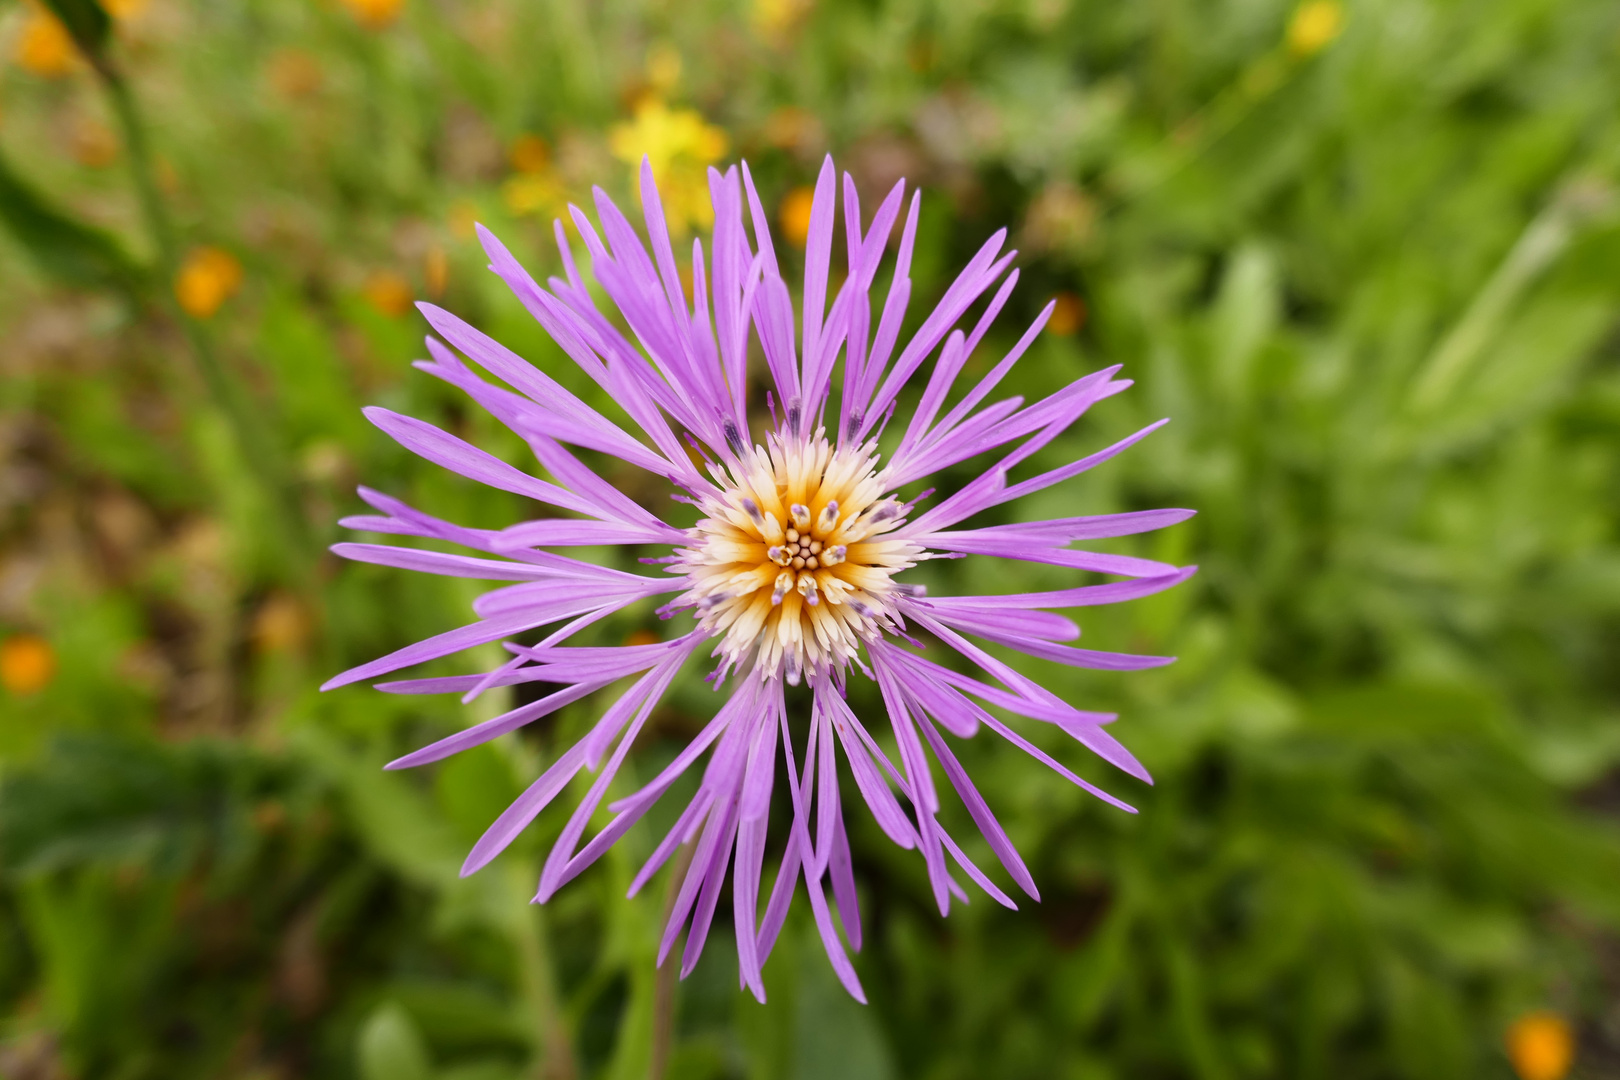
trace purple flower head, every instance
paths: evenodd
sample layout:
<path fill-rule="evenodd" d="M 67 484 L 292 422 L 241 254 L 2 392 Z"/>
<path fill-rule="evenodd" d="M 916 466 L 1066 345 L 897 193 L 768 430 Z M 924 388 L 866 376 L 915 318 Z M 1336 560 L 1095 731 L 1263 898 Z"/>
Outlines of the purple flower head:
<path fill-rule="evenodd" d="M 1017 283 L 1004 229 L 985 242 L 909 340 L 901 342 L 920 196 L 907 205 L 891 284 L 875 311 L 871 288 L 905 202 L 903 181 L 888 193 L 865 229 L 855 185 L 846 173 L 841 184 L 848 274 L 827 306 L 839 185 L 830 157 L 819 172 L 808 236 L 801 320 L 797 319 L 747 167 L 708 172 L 715 219 L 708 247 L 694 241 L 689 304 L 649 165 L 642 163 L 641 198 L 650 248 L 604 192 L 595 191 L 598 225 L 571 207 L 594 274 L 634 339 L 595 307 L 559 221 L 554 229 L 566 277 L 538 285 L 490 233 L 479 231 L 493 268 L 564 351 L 621 406 L 639 431 L 630 432 L 476 329 L 430 304 L 421 309 L 439 335 L 418 367 L 459 387 L 526 441 L 551 479 L 544 481 L 424 422 L 374 407 L 367 416 L 409 450 L 456 473 L 566 512 L 495 531 L 454 526 L 366 488 L 360 494 L 379 513 L 344 520 L 350 528 L 450 542 L 494 558 L 351 542 L 334 548 L 349 559 L 505 583 L 474 603 L 477 620 L 343 673 L 329 689 L 500 640 L 512 657 L 493 672 L 380 684 L 392 692 L 478 694 L 488 688 L 538 681 L 561 688 L 390 763 L 390 769 L 425 764 L 495 738 L 633 675 L 636 681 L 494 822 L 468 855 L 464 875 L 487 864 L 584 770 L 596 776 L 543 865 L 536 901 L 544 902 L 624 835 L 681 776 L 708 755 L 698 790 L 630 886 L 633 896 L 683 843 L 693 848 L 661 941 L 660 964 L 686 929 L 682 976 L 696 964 L 729 874 L 741 980 L 763 1002 L 762 971 L 801 879 L 829 960 L 851 995 L 865 999 L 842 941 L 859 950 L 861 931 L 840 789 L 850 781 L 881 829 L 899 846 L 920 851 L 941 914 L 966 897 L 956 869 L 1004 906 L 1016 906 L 939 824 L 942 773 L 1014 883 L 1038 900 L 1030 873 L 949 746 L 985 726 L 1080 787 L 1127 811 L 1130 807 L 1081 779 L 988 709 L 1055 726 L 1113 765 L 1145 781 L 1149 774 L 1105 728 L 1115 716 L 1078 710 L 987 652 L 978 641 L 1081 667 L 1123 671 L 1166 664 L 1170 659 L 1074 648 L 1078 626 L 1051 611 L 1147 597 L 1187 579 L 1193 569 L 1069 548 L 1070 542 L 1144 532 L 1186 520 L 1191 510 L 1161 510 L 960 529 L 977 513 L 1062 482 L 1110 459 L 1165 421 L 1078 461 L 1013 482 L 1010 473 L 1098 402 L 1130 386 L 1112 367 L 1081 378 L 1040 401 L 986 400 L 1047 322 L 1051 304 L 994 367 L 946 409 L 958 377 Z M 608 805 L 608 823 L 586 835 L 624 759 L 678 671 L 703 650 L 713 659 L 710 681 L 728 689 L 708 724 L 652 782 Z M 920 560 L 964 555 L 1012 558 L 1110 575 L 1119 580 L 1042 593 L 936 597 L 902 579 Z M 699 515 L 685 530 L 666 523 L 586 468 L 567 445 L 613 456 L 665 477 Z M 664 595 L 662 614 L 687 628 L 668 642 L 617 647 L 567 646 L 575 632 L 634 603 Z M 554 553 L 556 548 L 607 544 L 667 546 L 661 576 L 626 573 Z M 936 471 L 993 450 L 1001 455 L 981 476 L 921 510 L 897 492 Z M 851 669 L 876 682 L 899 759 L 894 761 L 845 700 Z M 762 899 L 762 870 L 780 755 L 792 822 L 772 890 Z M 774 427 L 757 442 L 748 419 L 750 334 L 757 337 L 769 373 Z M 878 437 L 914 378 L 922 396 L 889 455 L 879 454 Z M 791 723 L 783 686 L 806 683 L 812 699 L 808 723 Z M 939 649 L 959 653 L 970 676 L 925 655 Z M 533 647 L 509 639 L 553 626 Z M 981 315 L 962 330 L 968 309 L 988 295 Z"/>

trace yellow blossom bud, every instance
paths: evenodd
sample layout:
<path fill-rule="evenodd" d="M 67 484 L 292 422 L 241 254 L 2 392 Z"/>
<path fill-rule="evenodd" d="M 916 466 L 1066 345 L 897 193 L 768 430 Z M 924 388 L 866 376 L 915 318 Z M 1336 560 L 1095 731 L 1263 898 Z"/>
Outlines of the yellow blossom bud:
<path fill-rule="evenodd" d="M 50 643 L 38 635 L 29 633 L 17 633 L 0 642 L 0 683 L 10 695 L 21 696 L 37 693 L 49 684 L 56 670 L 56 656 Z"/>
<path fill-rule="evenodd" d="M 410 310 L 414 292 L 407 281 L 398 273 L 390 270 L 379 270 L 369 275 L 362 289 L 363 296 L 378 311 L 388 317 L 400 317 Z"/>
<path fill-rule="evenodd" d="M 545 140 L 539 136 L 531 133 L 525 133 L 513 140 L 508 152 L 508 159 L 512 168 L 520 173 L 537 174 L 547 170 L 550 160 L 550 150 Z"/>
<path fill-rule="evenodd" d="M 814 190 L 807 186 L 793 188 L 783 199 L 778 214 L 778 223 L 786 239 L 795 247 L 802 248 L 806 246 L 814 200 Z"/>
<path fill-rule="evenodd" d="M 344 5 L 358 22 L 369 29 L 378 30 L 386 27 L 397 19 L 403 7 L 403 0 L 343 0 Z"/>
<path fill-rule="evenodd" d="M 1075 293 L 1066 291 L 1058 294 L 1054 299 L 1054 308 L 1046 328 L 1052 334 L 1062 337 L 1068 337 L 1076 333 L 1084 323 L 1086 311 L 1083 300 Z"/>
<path fill-rule="evenodd" d="M 225 301 L 236 292 L 242 282 L 243 272 L 240 262 L 230 253 L 216 247 L 201 247 L 195 249 L 187 256 L 176 277 L 175 294 L 183 310 L 195 318 L 204 319 L 213 315 Z"/>
<path fill-rule="evenodd" d="M 1574 1037 L 1569 1023 L 1558 1014 L 1546 1011 L 1527 1013 L 1514 1022 L 1507 1034 L 1507 1053 L 1520 1080 L 1561 1080 L 1568 1072 L 1574 1059 Z"/>
<path fill-rule="evenodd" d="M 46 78 L 62 77 L 72 71 L 77 61 L 76 48 L 66 27 L 52 14 L 42 9 L 35 8 L 30 11 L 16 41 L 15 57 L 19 65 L 31 73 Z"/>
<path fill-rule="evenodd" d="M 1332 42 L 1342 30 L 1344 19 L 1343 9 L 1338 0 L 1307 0 L 1296 8 L 1288 24 L 1286 40 L 1289 51 L 1297 57 L 1304 58 L 1315 54 Z"/>

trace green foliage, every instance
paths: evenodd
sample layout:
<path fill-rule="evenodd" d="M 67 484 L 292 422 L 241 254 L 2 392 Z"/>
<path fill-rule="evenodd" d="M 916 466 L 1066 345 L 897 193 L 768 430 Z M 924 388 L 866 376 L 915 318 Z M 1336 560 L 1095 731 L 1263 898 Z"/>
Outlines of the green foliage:
<path fill-rule="evenodd" d="M 1043 900 L 1009 913 L 982 896 L 940 921 L 916 853 L 894 850 L 857 804 L 848 813 L 863 902 L 865 1009 L 841 994 L 800 911 L 767 966 L 768 1004 L 740 995 L 724 929 L 684 984 L 655 968 L 667 879 L 624 896 L 675 811 L 664 805 L 544 909 L 526 903 L 563 815 L 552 809 L 499 862 L 462 880 L 461 859 L 488 824 L 602 708 L 595 700 L 418 775 L 382 771 L 389 758 L 510 705 L 500 689 L 472 702 L 313 689 L 335 671 L 464 622 L 479 585 L 330 560 L 277 523 L 286 513 L 158 307 L 117 302 L 149 280 L 125 252 L 156 249 L 125 173 L 81 149 L 108 107 L 87 71 L 49 82 L 14 66 L 0 73 L 0 281 L 0 634 L 39 633 L 56 652 L 48 686 L 0 693 L 0 1076 L 518 1078 L 688 1078 L 1507 1078 L 1502 1031 L 1527 1009 L 1555 1008 L 1578 1024 L 1578 1077 L 1614 1070 L 1620 746 L 1620 111 L 1620 9 L 1583 0 L 1358 2 L 1319 51 L 1290 44 L 1286 3 L 1015 3 L 406 4 L 396 22 L 369 28 L 346 4 L 168 3 L 95 31 L 96 4 L 49 5 L 117 62 L 153 124 L 153 182 L 188 247 L 215 243 L 244 254 L 245 284 L 212 318 L 208 333 L 297 470 L 297 508 L 323 543 L 362 482 L 453 521 L 500 528 L 534 509 L 416 461 L 362 422 L 364 403 L 419 414 L 526 468 L 526 448 L 451 390 L 408 368 L 427 326 L 397 300 L 400 287 L 457 311 L 609 414 L 616 409 L 488 273 L 467 221 L 486 222 L 541 276 L 557 274 L 547 191 L 587 205 L 592 183 L 635 205 L 607 135 L 650 92 L 722 126 L 773 209 L 833 151 L 870 198 L 904 174 L 926 190 L 913 274 L 926 302 L 994 228 L 1011 227 L 1023 284 L 967 373 L 985 370 L 1055 292 L 1079 301 L 1080 325 L 1041 339 L 1003 387 L 1028 399 L 1113 362 L 1138 382 L 1029 463 L 1045 469 L 1168 415 L 1173 423 L 1107 466 L 1004 511 L 1024 519 L 1187 505 L 1196 519 L 1117 550 L 1202 567 L 1187 586 L 1122 608 L 1082 611 L 1088 645 L 1179 656 L 1173 667 L 1122 677 L 1007 657 L 1072 701 L 1121 713 L 1115 730 L 1156 775 L 1151 788 L 1109 774 L 1049 730 L 1029 737 L 1140 810 L 1122 815 L 988 738 L 955 748 L 1031 866 Z M 677 682 L 612 798 L 665 763 L 717 705 L 694 673 Z M 997 593 L 1074 583 L 1052 568 L 971 558 L 917 568 L 931 590 Z M 662 513 L 668 493 L 632 469 L 592 457 L 614 485 Z M 641 608 L 591 628 L 589 643 L 615 644 L 662 623 Z M 550 146 L 541 171 L 520 174 L 506 152 L 526 132 Z M 432 671 L 488 669 L 505 655 L 488 647 Z M 881 706 L 857 678 L 851 702 L 869 716 Z"/>

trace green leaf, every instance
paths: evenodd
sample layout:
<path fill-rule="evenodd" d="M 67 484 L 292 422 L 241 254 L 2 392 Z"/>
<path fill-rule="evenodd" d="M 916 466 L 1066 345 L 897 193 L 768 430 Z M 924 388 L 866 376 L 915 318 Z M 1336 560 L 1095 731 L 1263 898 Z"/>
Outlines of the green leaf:
<path fill-rule="evenodd" d="M 373 1011 L 360 1031 L 357 1052 L 360 1080 L 431 1080 L 432 1068 L 425 1042 L 410 1017 L 401 1006 L 393 1002 L 386 1002 Z"/>
<path fill-rule="evenodd" d="M 146 273 L 110 234 L 77 220 L 53 205 L 45 196 L 15 172 L 4 156 L 0 153 L 0 218 L 19 244 L 27 250 L 43 272 L 65 284 L 81 287 L 112 287 L 134 294 Z"/>

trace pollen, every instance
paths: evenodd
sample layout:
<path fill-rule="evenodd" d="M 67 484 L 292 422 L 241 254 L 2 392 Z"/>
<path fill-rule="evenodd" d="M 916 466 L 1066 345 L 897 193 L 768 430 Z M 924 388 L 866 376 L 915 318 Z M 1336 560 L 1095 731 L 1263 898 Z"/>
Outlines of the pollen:
<path fill-rule="evenodd" d="M 700 625 L 721 640 L 718 652 L 730 666 L 746 669 L 755 662 L 768 674 L 796 684 L 804 673 L 845 668 L 856 656 L 860 643 L 897 626 L 893 600 L 900 589 L 891 576 L 915 564 L 921 548 L 890 536 L 904 521 L 905 507 L 886 494 L 874 446 L 834 449 L 820 432 L 808 439 L 771 435 L 768 446 L 746 450 L 731 465 L 711 469 L 721 491 L 699 503 L 705 517 L 689 531 L 690 545 L 679 550 L 669 570 L 687 575 L 691 588 L 672 606 L 693 608 Z"/>

